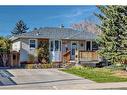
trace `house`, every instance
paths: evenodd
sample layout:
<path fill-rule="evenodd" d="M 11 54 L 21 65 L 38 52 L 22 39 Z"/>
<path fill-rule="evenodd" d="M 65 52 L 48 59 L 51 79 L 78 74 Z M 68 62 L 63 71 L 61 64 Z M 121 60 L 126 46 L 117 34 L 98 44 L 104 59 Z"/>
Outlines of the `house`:
<path fill-rule="evenodd" d="M 98 48 L 97 43 L 96 45 L 95 40 L 97 36 L 96 34 L 84 31 L 80 31 L 74 30 L 70 28 L 66 28 L 62 27 L 61 28 L 53 27 L 45 27 L 43 28 L 37 29 L 30 32 L 24 33 L 20 35 L 14 36 L 10 38 L 12 42 L 12 51 L 14 51 L 19 52 L 19 56 L 18 61 L 15 62 L 15 64 L 20 65 L 20 62 L 29 60 L 28 59 L 28 55 L 31 54 L 35 56 L 36 56 L 36 48 L 38 47 L 39 43 L 47 41 L 49 43 L 50 61 L 53 62 L 59 63 L 64 61 L 69 62 L 75 62 L 81 60 L 87 61 L 98 60 L 98 57 L 96 51 Z M 14 66 L 14 61 L 13 64 Z M 15 59 L 14 57 L 13 59 Z"/>

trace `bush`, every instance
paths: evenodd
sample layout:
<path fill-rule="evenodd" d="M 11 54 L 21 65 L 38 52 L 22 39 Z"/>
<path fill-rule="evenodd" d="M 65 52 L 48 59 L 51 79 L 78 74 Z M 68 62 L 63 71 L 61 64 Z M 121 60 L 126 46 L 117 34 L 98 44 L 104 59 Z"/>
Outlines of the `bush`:
<path fill-rule="evenodd" d="M 53 63 L 50 63 L 46 64 L 25 64 L 24 63 L 23 68 L 30 69 L 41 69 L 54 68 L 59 68 L 59 64 Z"/>
<path fill-rule="evenodd" d="M 30 54 L 28 56 L 29 62 L 27 63 L 32 63 L 33 64 L 35 60 L 35 59 L 34 55 Z"/>
<path fill-rule="evenodd" d="M 119 65 L 114 64 L 109 66 L 103 67 L 105 68 L 113 70 L 125 70 L 126 69 L 126 65 L 123 64 Z"/>
<path fill-rule="evenodd" d="M 47 42 L 40 42 L 39 44 L 39 48 L 35 51 L 37 51 L 37 55 L 38 59 L 39 62 L 44 64 L 49 63 L 49 50 L 48 46 L 49 48 L 49 43 Z"/>

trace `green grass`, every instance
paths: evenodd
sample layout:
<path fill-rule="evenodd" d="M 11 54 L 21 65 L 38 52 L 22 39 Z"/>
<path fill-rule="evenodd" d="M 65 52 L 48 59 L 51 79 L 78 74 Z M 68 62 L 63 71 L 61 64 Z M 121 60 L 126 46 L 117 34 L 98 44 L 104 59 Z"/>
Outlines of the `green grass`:
<path fill-rule="evenodd" d="M 99 89 L 95 89 L 98 90 L 127 90 L 127 88 L 126 87 L 123 87 L 119 88 L 109 88 Z"/>
<path fill-rule="evenodd" d="M 66 69 L 62 69 L 62 71 L 76 75 L 81 77 L 95 81 L 99 83 L 114 82 L 127 82 L 127 78 L 123 78 L 116 76 L 113 75 L 113 71 L 110 69 L 102 68 L 98 68 L 84 67 L 71 67 L 73 68 Z"/>

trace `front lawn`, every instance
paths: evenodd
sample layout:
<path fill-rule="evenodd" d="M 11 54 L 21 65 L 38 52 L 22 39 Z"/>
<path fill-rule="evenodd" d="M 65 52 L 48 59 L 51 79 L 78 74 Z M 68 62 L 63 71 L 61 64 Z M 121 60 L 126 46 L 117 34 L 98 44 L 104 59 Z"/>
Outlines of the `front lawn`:
<path fill-rule="evenodd" d="M 98 68 L 84 67 L 75 67 L 77 66 L 67 69 L 62 69 L 62 71 L 76 75 L 81 77 L 95 81 L 99 83 L 110 82 L 127 82 L 127 77 L 122 77 L 117 75 L 116 72 L 116 71 L 110 69 L 102 68 Z"/>

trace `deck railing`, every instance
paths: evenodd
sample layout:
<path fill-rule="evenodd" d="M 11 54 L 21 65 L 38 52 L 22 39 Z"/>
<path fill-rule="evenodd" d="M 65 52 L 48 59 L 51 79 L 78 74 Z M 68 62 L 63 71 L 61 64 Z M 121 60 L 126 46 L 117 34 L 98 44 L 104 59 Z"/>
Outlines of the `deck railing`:
<path fill-rule="evenodd" d="M 96 51 L 78 51 L 78 60 L 81 61 L 98 61 L 99 57 L 99 56 Z"/>

